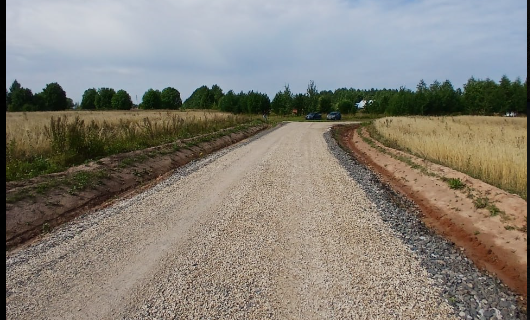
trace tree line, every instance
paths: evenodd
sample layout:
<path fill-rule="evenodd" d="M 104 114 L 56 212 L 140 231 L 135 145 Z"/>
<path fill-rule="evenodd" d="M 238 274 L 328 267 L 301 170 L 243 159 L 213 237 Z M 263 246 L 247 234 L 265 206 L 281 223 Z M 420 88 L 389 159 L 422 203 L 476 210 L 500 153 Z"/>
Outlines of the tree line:
<path fill-rule="evenodd" d="M 23 88 L 16 79 L 6 93 L 6 111 L 58 111 L 71 109 L 92 110 L 127 110 L 135 108 L 144 109 L 213 109 L 237 114 L 242 113 L 252 114 L 271 113 L 279 115 L 302 115 L 312 112 L 328 113 L 332 111 L 339 111 L 344 114 L 356 114 L 360 102 L 366 102 L 362 112 L 392 116 L 403 115 L 456 115 L 460 114 L 483 115 L 504 114 L 508 112 L 526 114 L 528 102 L 527 93 L 527 78 L 523 84 L 519 78 L 512 81 L 504 75 L 498 83 L 490 79 L 481 80 L 471 77 L 463 87 L 455 89 L 449 80 L 443 82 L 435 81 L 428 86 L 422 79 L 417 85 L 415 91 L 402 87 L 398 89 L 376 89 L 364 90 L 349 88 L 341 88 L 334 90 L 318 90 L 313 80 L 310 80 L 305 93 L 293 93 L 288 85 L 278 92 L 271 101 L 267 94 L 253 91 L 235 93 L 232 89 L 225 93 L 216 83 L 210 88 L 205 85 L 198 88 L 183 103 L 178 89 L 171 87 L 160 90 L 150 89 L 145 92 L 139 105 L 134 104 L 129 94 L 124 90 L 116 91 L 112 88 L 86 89 L 79 104 L 73 102 L 58 83 L 49 83 L 40 93 L 34 94 L 27 88 Z"/>

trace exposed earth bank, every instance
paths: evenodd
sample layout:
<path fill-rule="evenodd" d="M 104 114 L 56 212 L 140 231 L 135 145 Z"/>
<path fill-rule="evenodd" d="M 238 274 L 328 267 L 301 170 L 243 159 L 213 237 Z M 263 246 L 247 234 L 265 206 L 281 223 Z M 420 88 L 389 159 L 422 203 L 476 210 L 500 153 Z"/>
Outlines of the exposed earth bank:
<path fill-rule="evenodd" d="M 360 134 L 357 124 L 338 124 L 333 127 L 334 135 L 338 142 L 353 157 L 378 174 L 381 180 L 397 192 L 407 197 L 419 207 L 424 223 L 465 250 L 469 258 L 478 266 L 495 275 L 515 292 L 521 295 L 521 303 L 526 311 L 527 285 L 527 237 L 526 224 L 527 204 L 525 200 L 456 171 L 411 156 L 392 149 L 382 147 L 376 148 L 367 143 Z M 41 234 L 58 225 L 97 208 L 105 207 L 114 200 L 139 191 L 165 178 L 176 168 L 205 155 L 245 139 L 270 127 L 266 124 L 190 145 L 184 140 L 179 149 L 173 144 L 110 157 L 90 164 L 71 169 L 67 172 L 20 182 L 6 183 L 6 250 L 12 250 L 37 240 Z M 477 209 L 472 201 L 479 197 L 486 197 L 503 213 L 493 217 L 487 209 Z M 466 191 L 452 189 L 438 177 L 458 178 L 466 184 Z M 397 159 L 396 155 L 404 155 L 436 176 L 429 175 Z M 369 137 L 365 130 L 363 136 Z"/>
<path fill-rule="evenodd" d="M 338 125 L 334 127 L 334 136 L 344 150 L 379 176 L 382 182 L 389 185 L 393 190 L 411 200 L 418 208 L 423 222 L 429 227 L 464 250 L 467 256 L 480 268 L 496 276 L 520 296 L 522 306 L 526 311 L 527 299 L 527 202 L 521 198 L 462 173 L 394 149 L 385 147 L 371 138 L 366 129 L 357 124 L 349 125 Z M 497 208 L 500 212 L 494 215 L 486 208 L 477 208 L 474 201 L 480 198 L 486 199 Z M 464 182 L 466 187 L 460 190 L 451 189 L 442 178 L 457 178 Z M 410 165 L 414 163 L 415 169 Z"/>

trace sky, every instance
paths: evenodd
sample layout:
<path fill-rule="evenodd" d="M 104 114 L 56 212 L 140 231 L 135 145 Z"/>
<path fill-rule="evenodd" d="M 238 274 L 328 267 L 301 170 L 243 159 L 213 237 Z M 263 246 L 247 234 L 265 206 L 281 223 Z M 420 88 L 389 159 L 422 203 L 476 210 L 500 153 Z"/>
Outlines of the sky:
<path fill-rule="evenodd" d="M 406 88 L 414 91 L 421 80 L 428 84 L 449 80 L 455 89 L 460 88 L 471 78 L 499 82 L 503 76 L 524 82 L 527 77 L 527 1 L 521 0 L 219 0 L 6 0 L 6 90 L 16 80 L 35 94 L 42 92 L 48 83 L 58 83 L 73 101 L 80 103 L 85 90 L 104 88 L 127 91 L 134 103 L 141 103 L 142 97 L 149 89 L 162 90 L 167 87 L 178 89 L 184 102 L 198 87 L 218 85 L 225 93 L 232 89 L 235 93 L 252 91 L 267 94 L 271 100 L 288 86 L 291 92 L 305 94 L 311 81 L 318 91 L 348 88 L 365 90 Z"/>

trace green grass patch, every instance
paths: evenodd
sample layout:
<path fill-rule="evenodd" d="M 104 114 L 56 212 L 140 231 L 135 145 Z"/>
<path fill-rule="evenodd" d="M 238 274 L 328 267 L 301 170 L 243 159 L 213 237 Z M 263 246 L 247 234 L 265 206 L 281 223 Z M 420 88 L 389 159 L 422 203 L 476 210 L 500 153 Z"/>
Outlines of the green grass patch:
<path fill-rule="evenodd" d="M 446 182 L 452 190 L 453 189 L 461 189 L 465 188 L 466 185 L 458 178 L 449 178 L 443 177 L 442 180 Z"/>
<path fill-rule="evenodd" d="M 103 184 L 103 179 L 107 179 L 110 175 L 104 170 L 100 170 L 95 172 L 87 171 L 81 171 L 76 173 L 65 181 L 65 185 L 69 187 L 68 193 L 72 194 L 76 194 L 79 192 L 88 188 L 94 188 L 99 185 Z"/>
<path fill-rule="evenodd" d="M 489 199 L 486 197 L 478 197 L 473 200 L 474 207 L 478 209 L 482 209 L 487 207 L 489 203 Z"/>
<path fill-rule="evenodd" d="M 490 216 L 496 216 L 502 213 L 502 212 L 498 207 L 493 204 L 488 204 L 486 208 L 487 208 L 490 213 Z"/>

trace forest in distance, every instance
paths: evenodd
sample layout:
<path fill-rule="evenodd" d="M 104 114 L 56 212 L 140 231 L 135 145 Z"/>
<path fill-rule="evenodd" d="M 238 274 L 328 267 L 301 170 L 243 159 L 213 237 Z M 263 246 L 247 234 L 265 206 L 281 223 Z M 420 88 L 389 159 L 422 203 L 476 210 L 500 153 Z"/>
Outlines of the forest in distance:
<path fill-rule="evenodd" d="M 396 89 L 375 89 L 365 90 L 350 88 L 340 88 L 333 90 L 318 90 L 313 80 L 309 81 L 306 92 L 302 93 L 293 93 L 288 84 L 271 99 L 267 94 L 254 91 L 236 93 L 233 89 L 225 92 L 216 83 L 210 87 L 204 85 L 198 88 L 183 102 L 178 88 L 167 87 L 162 90 L 148 89 L 144 94 L 140 103 L 136 105 L 132 101 L 131 97 L 124 89 L 116 90 L 112 88 L 90 88 L 84 91 L 81 103 L 74 103 L 58 83 L 48 83 L 41 92 L 35 94 L 15 80 L 6 92 L 6 112 L 54 111 L 73 110 L 122 110 L 141 109 L 152 110 L 163 109 L 174 110 L 197 109 L 209 109 L 238 114 L 249 114 L 304 115 L 310 112 L 328 113 L 332 111 L 339 111 L 344 114 L 354 114 L 362 107 L 363 113 L 382 114 L 389 116 L 417 115 L 526 115 L 528 106 L 527 91 L 527 78 L 523 83 L 519 77 L 513 81 L 504 75 L 498 83 L 490 79 L 477 79 L 470 77 L 464 87 L 455 89 L 449 79 L 443 82 L 435 81 L 428 86 L 422 79 L 414 90 L 403 87 Z"/>

